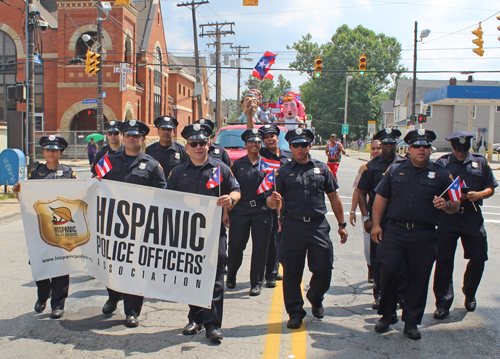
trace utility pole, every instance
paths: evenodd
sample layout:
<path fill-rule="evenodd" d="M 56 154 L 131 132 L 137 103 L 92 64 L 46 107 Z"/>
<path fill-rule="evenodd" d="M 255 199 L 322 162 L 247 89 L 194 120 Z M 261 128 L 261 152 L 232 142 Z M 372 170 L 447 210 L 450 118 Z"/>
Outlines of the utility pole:
<path fill-rule="evenodd" d="M 416 74 L 417 68 L 416 70 L 417 64 L 417 33 L 418 35 L 417 26 L 417 21 L 415 21 L 414 38 L 414 55 L 413 72 L 413 76 L 412 105 L 411 124 L 415 124 L 416 103 Z"/>
<path fill-rule="evenodd" d="M 103 58 L 102 31 L 102 0 L 97 0 L 97 32 L 98 42 L 97 53 L 101 54 L 100 60 L 98 66 L 99 71 L 97 73 L 97 132 L 102 134 L 104 129 L 103 108 L 103 70 L 102 72 L 103 64 Z M 103 141 L 99 141 L 99 147 L 102 148 L 103 146 Z"/>
<path fill-rule="evenodd" d="M 30 11 L 31 0 L 26 1 L 26 37 L 27 41 L 26 48 L 27 55 L 26 60 L 26 68 L 27 74 L 26 74 L 28 97 L 26 109 L 28 137 L 28 152 L 29 156 L 28 169 L 28 173 L 32 172 L 35 160 L 35 122 L 34 113 L 35 109 L 34 76 L 34 41 L 35 13 L 34 11 Z"/>
<path fill-rule="evenodd" d="M 191 6 L 192 15 L 193 23 L 194 47 L 195 56 L 196 76 L 196 82 L 194 92 L 196 94 L 198 106 L 198 115 L 196 119 L 193 114 L 193 121 L 204 117 L 202 107 L 202 78 L 200 68 L 199 59 L 198 42 L 197 38 L 196 17 L 196 8 L 203 4 L 208 4 L 210 1 L 204 0 L 197 2 L 193 0 L 189 3 L 185 2 L 177 5 L 176 7 Z"/>
<path fill-rule="evenodd" d="M 238 115 L 241 111 L 240 96 L 240 90 L 241 70 L 241 54 L 244 49 L 249 49 L 249 46 L 231 46 L 231 48 L 237 52 L 238 56 L 237 67 L 238 67 L 237 76 L 238 80 L 237 81 L 237 95 L 236 112 Z M 247 55 L 246 53 L 245 56 Z"/>
<path fill-rule="evenodd" d="M 221 128 L 221 63 L 220 59 L 221 45 L 221 37 L 230 34 L 234 34 L 232 27 L 235 25 L 234 22 L 228 23 L 217 23 L 213 23 L 200 25 L 200 28 L 202 28 L 202 34 L 200 34 L 200 37 L 215 36 L 215 41 L 212 45 L 216 46 L 216 122 L 217 128 Z M 231 26 L 231 30 L 223 30 L 222 27 L 227 25 Z M 215 30 L 205 32 L 205 27 L 210 27 Z"/>

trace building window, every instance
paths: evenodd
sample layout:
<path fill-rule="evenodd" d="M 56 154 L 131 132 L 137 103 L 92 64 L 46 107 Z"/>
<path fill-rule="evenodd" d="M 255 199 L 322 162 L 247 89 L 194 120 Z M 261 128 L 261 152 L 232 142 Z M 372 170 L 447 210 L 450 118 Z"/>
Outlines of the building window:
<path fill-rule="evenodd" d="M 500 106 L 496 106 L 496 112 L 500 112 Z"/>
<path fill-rule="evenodd" d="M 473 106 L 472 117 L 474 119 L 476 119 L 476 105 Z"/>
<path fill-rule="evenodd" d="M 7 122 L 7 111 L 15 111 L 17 108 L 15 101 L 8 101 L 7 96 L 7 87 L 16 84 L 17 72 L 17 66 L 15 65 L 10 66 L 7 64 L 12 64 L 16 63 L 16 59 L 17 57 L 15 44 L 11 37 L 6 32 L 0 31 L 0 64 L 3 66 L 0 66 L 0 122 Z"/>
<path fill-rule="evenodd" d="M 154 118 L 161 116 L 162 93 L 162 85 L 161 87 L 162 79 L 162 57 L 161 48 L 156 48 L 156 54 L 154 68 Z"/>
<path fill-rule="evenodd" d="M 432 105 L 429 105 L 426 110 L 426 116 L 428 117 L 432 117 Z"/>
<path fill-rule="evenodd" d="M 132 40 L 130 36 L 128 35 L 127 35 L 125 40 L 124 55 L 124 61 L 130 63 L 132 62 L 133 54 Z"/>
<path fill-rule="evenodd" d="M 181 94 L 181 84 L 179 84 L 179 94 Z"/>
<path fill-rule="evenodd" d="M 188 90 L 188 95 L 189 99 L 191 97 L 191 93 L 189 88 Z"/>
<path fill-rule="evenodd" d="M 93 51 L 96 51 L 97 44 L 95 40 L 97 39 L 97 32 L 91 31 L 90 31 L 83 34 L 78 39 L 76 44 L 76 48 L 75 57 L 78 58 L 86 60 L 86 54 L 89 49 Z M 85 42 L 82 37 L 85 34 L 90 36 L 91 38 L 89 41 Z"/>
<path fill-rule="evenodd" d="M 183 87 L 183 96 L 185 96 L 185 89 L 186 89 L 184 85 Z"/>

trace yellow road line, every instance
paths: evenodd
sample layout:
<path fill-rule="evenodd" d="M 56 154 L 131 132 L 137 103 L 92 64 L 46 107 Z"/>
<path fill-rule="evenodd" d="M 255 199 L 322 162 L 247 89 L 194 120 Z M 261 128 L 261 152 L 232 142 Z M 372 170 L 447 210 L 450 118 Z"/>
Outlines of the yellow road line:
<path fill-rule="evenodd" d="M 291 353 L 294 359 L 307 359 L 307 341 L 306 334 L 305 317 L 299 329 L 292 330 L 292 338 Z M 303 294 L 303 281 L 301 284 L 301 290 Z"/>

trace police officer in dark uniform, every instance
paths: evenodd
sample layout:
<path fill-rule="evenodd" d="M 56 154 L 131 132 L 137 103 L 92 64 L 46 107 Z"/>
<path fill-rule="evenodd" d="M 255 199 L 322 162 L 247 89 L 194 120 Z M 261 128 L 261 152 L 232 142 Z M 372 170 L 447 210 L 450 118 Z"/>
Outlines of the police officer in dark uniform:
<path fill-rule="evenodd" d="M 119 127 L 124 137 L 124 150 L 107 156 L 113 168 L 102 178 L 109 180 L 135 184 L 159 188 L 166 188 L 166 182 L 160 163 L 142 151 L 142 146 L 149 131 L 149 127 L 145 124 L 136 120 L 124 121 Z M 117 304 L 122 298 L 124 301 L 124 308 L 126 316 L 126 327 L 137 327 L 139 323 L 138 317 L 140 314 L 144 297 L 125 293 L 121 293 L 108 288 L 108 293 L 109 297 L 102 309 L 103 314 L 111 314 L 116 310 Z"/>
<path fill-rule="evenodd" d="M 397 139 L 401 136 L 401 132 L 396 129 L 386 128 L 376 133 L 373 139 L 381 141 L 382 153 L 374 158 L 365 165 L 366 169 L 362 174 L 357 187 L 358 188 L 359 206 L 366 233 L 370 233 L 372 226 L 371 213 L 376 194 L 375 189 L 383 177 L 389 166 L 393 163 L 404 161 L 404 158 L 396 154 L 396 145 Z M 378 244 L 370 240 L 370 269 L 373 279 L 373 295 L 375 300 L 372 307 L 374 309 L 378 309 L 380 298 L 380 274 L 379 263 L 377 259 L 376 254 Z M 399 294 L 400 302 L 404 297 L 404 289 Z M 367 202 L 367 195 L 370 197 Z M 404 286 L 402 282 L 400 287 Z"/>
<path fill-rule="evenodd" d="M 345 243 L 347 239 L 347 233 L 341 200 L 337 192 L 338 185 L 326 164 L 311 158 L 309 152 L 314 135 L 309 129 L 298 128 L 287 133 L 285 138 L 289 143 L 294 159 L 276 171 L 276 189 L 268 199 L 268 205 L 273 209 L 278 208 L 281 203 L 281 197 L 286 202 L 279 256 L 283 269 L 283 286 L 285 306 L 289 317 L 287 327 L 293 329 L 299 328 L 306 313 L 303 307 L 304 302 L 301 287 L 302 279 L 306 256 L 312 276 L 309 289 L 306 296 L 312 306 L 312 314 L 317 318 L 321 318 L 325 315 L 322 303 L 324 295 L 330 287 L 333 261 L 333 246 L 329 236 L 330 226 L 325 217 L 327 210 L 325 203 L 325 192 L 329 199 L 332 209 L 339 224 L 338 232 L 341 238 L 341 243 Z"/>
<path fill-rule="evenodd" d="M 41 164 L 31 172 L 29 179 L 69 179 L 78 178 L 69 166 L 59 163 L 59 160 L 68 145 L 67 141 L 63 137 L 55 135 L 49 136 L 42 136 L 39 142 L 42 149 L 42 153 L 47 162 L 45 164 Z M 60 319 L 64 314 L 65 301 L 68 296 L 70 279 L 69 275 L 64 275 L 58 277 L 37 281 L 36 282 L 38 293 L 38 297 L 34 308 L 37 313 L 45 311 L 47 299 L 51 296 L 51 319 Z M 21 188 L 19 182 L 13 186 L 13 191 L 17 197 Z"/>
<path fill-rule="evenodd" d="M 258 190 L 267 173 L 260 171 L 260 158 L 259 154 L 264 132 L 255 128 L 244 131 L 241 137 L 249 154 L 235 161 L 231 169 L 240 186 L 241 192 L 241 199 L 231 212 L 228 254 L 228 272 L 226 282 L 227 287 L 231 289 L 236 286 L 236 276 L 243 259 L 243 255 L 251 230 L 252 236 L 252 249 L 250 275 L 250 282 L 251 286 L 250 295 L 255 296 L 260 295 L 263 280 L 270 234 L 272 227 L 272 210 L 266 205 L 266 197 L 267 187 L 259 195 Z"/>
<path fill-rule="evenodd" d="M 164 116 L 160 116 L 155 119 L 154 124 L 158 129 L 158 134 L 160 138 L 159 142 L 154 143 L 146 148 L 145 152 L 159 162 L 164 170 L 165 178 L 167 178 L 174 167 L 185 162 L 188 156 L 186 153 L 186 148 L 182 145 L 172 140 L 175 128 L 178 126 L 178 122 L 175 117 Z"/>
<path fill-rule="evenodd" d="M 119 151 L 123 151 L 124 149 L 122 138 L 122 134 L 120 131 L 119 127 L 122 122 L 120 121 L 110 121 L 104 123 L 104 129 L 105 129 L 109 144 L 105 146 L 96 153 L 95 159 L 92 166 L 91 171 L 96 176 L 95 166 L 102 158 L 106 153 L 111 154 Z"/>
<path fill-rule="evenodd" d="M 214 143 L 215 142 L 210 142 L 209 153 L 208 151 L 209 155 L 210 156 L 221 161 L 227 165 L 227 166 L 231 167 L 232 163 L 230 158 L 225 148 L 224 147 Z M 215 126 L 215 124 L 209 119 L 200 119 L 196 121 L 195 120 L 195 124 L 205 124 L 210 126 L 213 133 Z"/>
<path fill-rule="evenodd" d="M 470 152 L 472 133 L 468 132 L 457 132 L 449 135 L 446 139 L 451 142 L 453 151 L 441 157 L 436 162 L 445 166 L 455 178 L 459 175 L 462 182 L 469 190 L 463 194 L 461 206 L 458 212 L 452 215 L 442 214 L 438 233 L 437 254 L 434 282 L 434 291 L 437 309 L 434 313 L 435 319 L 444 319 L 448 314 L 454 298 L 453 283 L 453 273 L 455 253 L 458 239 L 460 236 L 464 250 L 464 257 L 469 260 L 464 276 L 464 281 L 462 290 L 465 295 L 465 308 L 469 311 L 474 311 L 476 307 L 476 294 L 484 269 L 485 262 L 488 258 L 487 253 L 487 240 L 481 208 L 484 199 L 491 197 L 494 193 L 494 189 L 498 184 L 486 159 L 481 155 Z"/>
<path fill-rule="evenodd" d="M 396 313 L 398 284 L 401 268 L 406 264 L 407 274 L 407 285 L 402 318 L 405 323 L 404 332 L 410 339 L 421 339 L 421 334 L 417 327 L 421 322 L 425 309 L 429 280 L 436 253 L 437 229 L 441 210 L 451 214 L 458 210 L 459 201 L 448 202 L 441 195 L 452 182 L 451 174 L 444 167 L 429 160 L 431 153 L 431 142 L 437 137 L 433 131 L 422 129 L 409 131 L 404 139 L 409 145 L 409 159 L 391 165 L 375 190 L 377 194 L 373 205 L 371 239 L 378 244 L 377 255 L 381 269 L 381 298 L 378 312 L 382 317 L 375 326 L 375 330 L 382 333 L 388 330 L 390 325 L 398 321 Z M 382 218 L 385 212 L 388 220 L 381 228 Z"/>
<path fill-rule="evenodd" d="M 185 127 L 181 134 L 186 139 L 190 154 L 186 162 L 173 169 L 169 178 L 167 188 L 172 190 L 218 197 L 217 205 L 227 209 L 235 205 L 241 196 L 239 186 L 229 167 L 220 161 L 213 158 L 208 155 L 209 146 L 208 141 L 212 131 L 209 125 L 203 124 L 193 124 Z M 223 269 L 226 257 L 226 239 L 221 228 L 219 243 L 218 256 L 212 303 L 210 308 L 203 308 L 190 305 L 188 317 L 189 322 L 183 330 L 183 334 L 187 335 L 196 334 L 205 327 L 207 337 L 215 342 L 223 339 L 223 335 L 220 329 L 222 323 L 223 309 L 224 280 Z M 207 188 L 207 183 L 219 167 L 221 180 L 220 185 L 213 188 Z M 226 210 L 223 221 L 228 221 Z"/>

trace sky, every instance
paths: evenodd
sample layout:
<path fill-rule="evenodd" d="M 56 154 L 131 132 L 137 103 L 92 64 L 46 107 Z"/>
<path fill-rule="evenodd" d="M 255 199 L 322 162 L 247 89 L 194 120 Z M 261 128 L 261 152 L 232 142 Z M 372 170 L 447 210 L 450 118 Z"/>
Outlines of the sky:
<path fill-rule="evenodd" d="M 259 6 L 253 7 L 242 6 L 244 0 L 209 0 L 208 4 L 201 5 L 196 9 L 197 25 L 219 22 L 234 22 L 233 30 L 236 34 L 224 36 L 222 43 L 231 43 L 235 46 L 249 46 L 247 58 L 253 61 L 242 61 L 242 67 L 253 67 L 266 50 L 278 54 L 273 70 L 276 79 L 280 73 L 297 88 L 309 78 L 297 72 L 276 70 L 289 68 L 289 63 L 295 59 L 296 51 L 286 49 L 310 32 L 313 41 L 322 44 L 329 42 L 339 26 L 346 24 L 351 29 L 361 25 L 375 32 L 394 37 L 403 45 L 401 65 L 413 70 L 414 28 L 417 20 L 419 33 L 425 29 L 431 30 L 430 35 L 417 45 L 417 71 L 456 71 L 456 73 L 427 73 L 417 74 L 417 79 L 433 79 L 446 80 L 453 76 L 462 81 L 469 76 L 461 72 L 493 70 L 498 72 L 473 74 L 475 80 L 500 80 L 500 32 L 499 27 L 500 4 L 498 0 L 467 1 L 463 0 L 416 1 L 406 0 L 395 1 L 383 0 L 316 0 L 312 1 L 296 0 L 259 0 Z M 193 56 L 194 51 L 192 19 L 190 7 L 176 7 L 183 1 L 160 0 L 168 51 L 177 56 Z M 236 99 L 237 73 L 235 69 L 222 69 L 222 99 Z M 484 56 L 480 57 L 471 51 L 477 46 L 471 42 L 477 37 L 470 32 L 477 28 L 480 22 L 483 30 Z M 206 45 L 215 41 L 205 36 L 198 41 L 200 55 L 207 57 L 214 52 L 214 47 Z M 211 96 L 215 100 L 215 73 L 210 76 Z M 242 70 L 242 87 L 252 70 Z M 230 46 L 224 46 L 221 51 L 231 53 Z M 411 78 L 413 74 L 409 73 L 405 75 Z M 202 32 L 198 25 L 198 33 Z"/>

